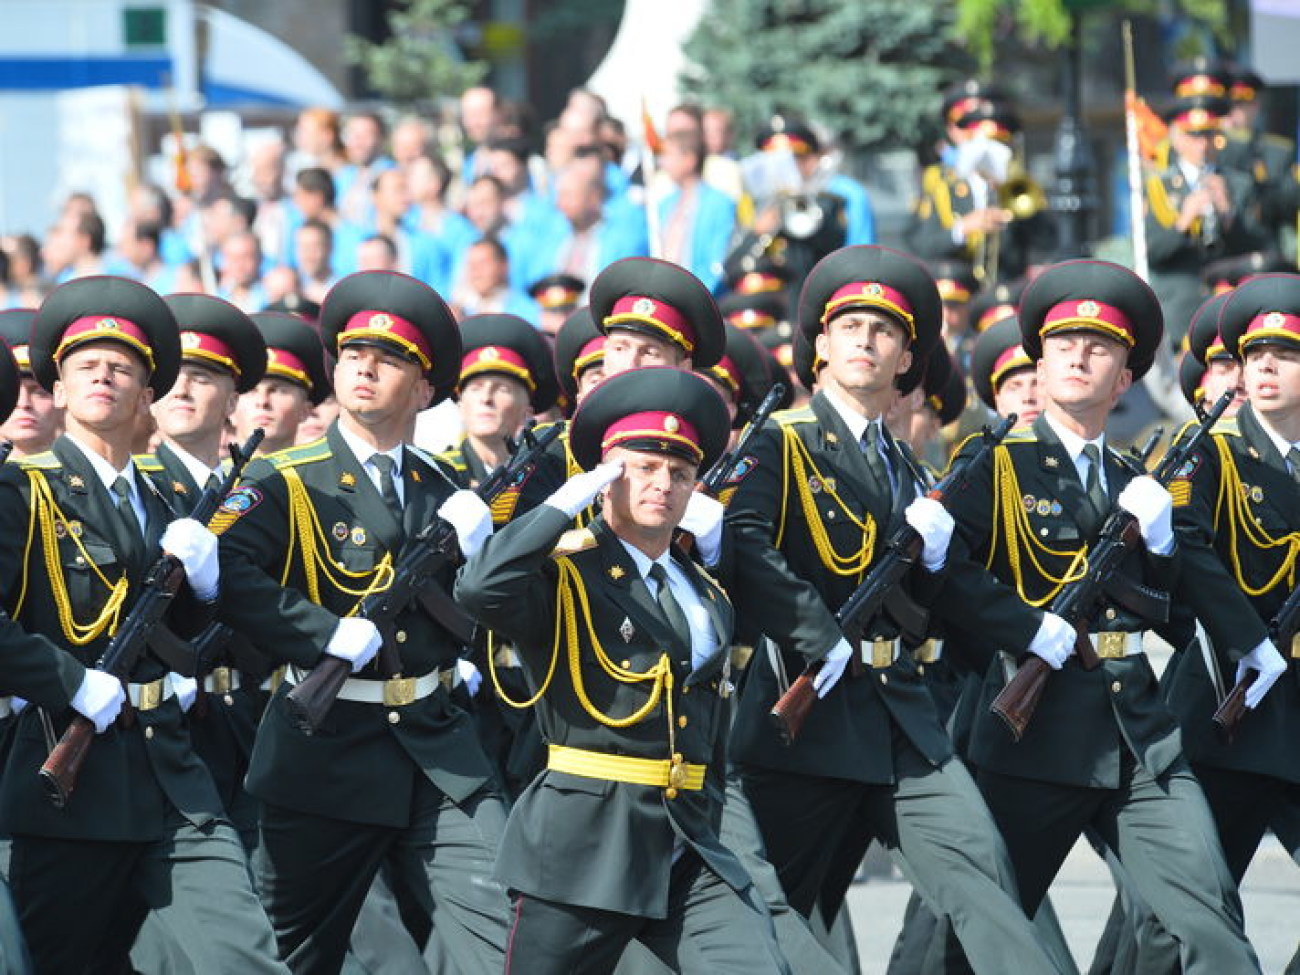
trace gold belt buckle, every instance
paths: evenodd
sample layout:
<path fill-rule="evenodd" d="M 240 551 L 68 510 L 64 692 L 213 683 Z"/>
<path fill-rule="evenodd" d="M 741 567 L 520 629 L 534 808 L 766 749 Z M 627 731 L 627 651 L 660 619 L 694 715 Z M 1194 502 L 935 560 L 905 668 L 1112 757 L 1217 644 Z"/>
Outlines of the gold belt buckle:
<path fill-rule="evenodd" d="M 1290 652 L 1291 659 L 1300 659 L 1300 633 L 1292 637 Z"/>
<path fill-rule="evenodd" d="M 222 695 L 229 694 L 232 690 L 231 668 L 222 666 L 213 669 L 210 675 L 212 688 L 211 693 Z"/>
<path fill-rule="evenodd" d="M 415 701 L 416 683 L 416 678 L 393 677 L 385 681 L 383 697 L 385 706 L 398 707 L 410 704 Z"/>
<path fill-rule="evenodd" d="M 876 669 L 882 669 L 891 666 L 894 661 L 894 651 L 895 641 L 891 639 L 878 639 L 871 640 L 871 666 Z"/>
<path fill-rule="evenodd" d="M 1118 659 L 1124 657 L 1128 637 L 1127 633 L 1112 631 L 1098 633 L 1097 649 L 1098 657 L 1106 659 Z"/>
<path fill-rule="evenodd" d="M 667 799 L 674 799 L 680 790 L 686 787 L 688 779 L 688 774 L 682 753 L 674 753 L 671 759 L 668 774 L 668 788 L 664 791 Z"/>
<path fill-rule="evenodd" d="M 916 661 L 923 664 L 931 664 L 937 661 L 940 657 L 940 641 L 932 638 L 925 641 L 918 647 L 914 656 Z"/>
<path fill-rule="evenodd" d="M 140 684 L 138 711 L 149 711 L 155 709 L 162 703 L 163 697 L 164 678 L 141 685 Z"/>

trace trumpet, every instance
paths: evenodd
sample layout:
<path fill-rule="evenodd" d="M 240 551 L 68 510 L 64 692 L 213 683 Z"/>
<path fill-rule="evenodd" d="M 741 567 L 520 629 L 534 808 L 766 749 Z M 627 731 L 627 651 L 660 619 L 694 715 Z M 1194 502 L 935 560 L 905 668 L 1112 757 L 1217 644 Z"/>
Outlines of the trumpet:
<path fill-rule="evenodd" d="M 1006 179 L 997 185 L 996 193 L 997 205 L 1010 213 L 1012 222 L 1031 219 L 1047 208 L 1047 199 L 1044 190 L 1029 174 L 1021 161 L 1014 160 L 1008 170 Z M 977 246 L 973 269 L 975 277 L 985 286 L 993 286 L 998 280 L 1002 231 L 981 236 Z"/>

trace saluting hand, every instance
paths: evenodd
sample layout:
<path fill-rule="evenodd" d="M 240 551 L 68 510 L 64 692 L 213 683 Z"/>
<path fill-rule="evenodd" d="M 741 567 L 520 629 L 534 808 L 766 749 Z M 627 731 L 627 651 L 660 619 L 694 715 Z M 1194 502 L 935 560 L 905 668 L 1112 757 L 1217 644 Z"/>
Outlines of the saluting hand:
<path fill-rule="evenodd" d="M 544 503 L 562 511 L 572 518 L 592 503 L 602 490 L 623 474 L 623 464 L 620 460 L 601 464 L 589 471 L 575 475 L 553 493 Z"/>

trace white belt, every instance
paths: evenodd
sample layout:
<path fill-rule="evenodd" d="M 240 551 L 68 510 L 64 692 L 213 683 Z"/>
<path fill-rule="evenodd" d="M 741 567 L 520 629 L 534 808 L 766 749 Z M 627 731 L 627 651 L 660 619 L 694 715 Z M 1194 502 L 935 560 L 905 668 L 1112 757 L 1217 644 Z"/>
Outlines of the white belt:
<path fill-rule="evenodd" d="M 441 684 L 449 690 L 460 683 L 456 667 L 435 671 L 417 678 L 396 677 L 385 680 L 370 680 L 354 678 L 347 678 L 337 695 L 338 699 L 359 703 L 382 704 L 388 706 L 402 706 L 429 697 Z M 286 669 L 284 679 L 289 685 L 296 685 L 305 677 L 305 673 L 298 668 L 290 666 Z"/>
<path fill-rule="evenodd" d="M 165 677 L 145 684 L 131 683 L 126 684 L 127 696 L 132 706 L 141 711 L 147 711 L 156 708 L 164 701 L 174 696 L 175 691 L 171 681 Z"/>
<path fill-rule="evenodd" d="M 1114 632 L 1089 633 L 1089 640 L 1100 659 L 1118 659 L 1142 653 L 1144 632 L 1140 631 L 1134 632 Z"/>
<path fill-rule="evenodd" d="M 902 640 L 896 639 L 867 639 L 860 642 L 861 661 L 867 666 L 878 669 L 891 666 L 899 657 Z"/>

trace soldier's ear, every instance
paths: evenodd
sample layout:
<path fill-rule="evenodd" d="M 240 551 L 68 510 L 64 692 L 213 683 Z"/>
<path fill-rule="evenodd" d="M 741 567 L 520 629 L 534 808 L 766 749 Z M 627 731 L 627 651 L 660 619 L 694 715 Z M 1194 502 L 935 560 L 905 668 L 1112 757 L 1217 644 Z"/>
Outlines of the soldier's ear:
<path fill-rule="evenodd" d="M 901 353 L 895 375 L 898 377 L 904 375 L 911 367 L 913 360 L 913 352 L 910 346 Z"/>

